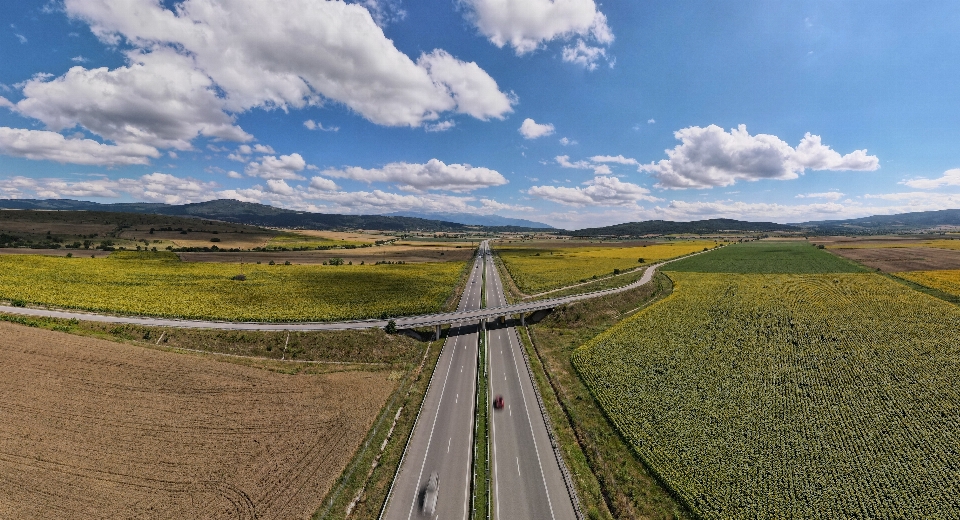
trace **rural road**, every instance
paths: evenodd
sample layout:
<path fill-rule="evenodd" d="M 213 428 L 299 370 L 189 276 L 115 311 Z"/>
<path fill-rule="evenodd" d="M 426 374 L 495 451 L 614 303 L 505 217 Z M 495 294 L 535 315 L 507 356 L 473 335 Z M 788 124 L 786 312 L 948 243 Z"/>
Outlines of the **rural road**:
<path fill-rule="evenodd" d="M 195 320 L 109 315 L 75 311 L 19 307 L 0 305 L 0 313 L 52 318 L 75 319 L 89 321 L 163 327 L 230 330 L 291 331 L 350 330 L 386 327 L 387 320 L 378 319 L 337 322 L 293 322 L 289 323 L 267 322 L 236 322 L 201 320 Z M 464 322 L 477 323 L 481 320 L 557 307 L 564 304 L 630 290 L 649 282 L 659 267 L 678 259 L 650 265 L 639 280 L 625 286 L 568 296 L 508 305 L 504 304 L 482 309 L 478 307 L 460 308 L 453 312 L 394 318 L 398 328 L 411 328 Z"/>
<path fill-rule="evenodd" d="M 439 474 L 439 491 L 434 518 L 468 520 L 471 509 L 471 484 L 473 473 L 472 463 L 479 329 L 478 320 L 465 323 L 454 323 L 451 327 L 460 327 L 459 334 L 450 334 L 445 343 L 392 486 L 380 518 L 391 520 L 407 520 L 426 517 L 422 512 L 422 492 L 433 471 Z M 487 244 L 483 242 L 458 307 L 461 312 L 481 308 L 482 275 Z"/>
<path fill-rule="evenodd" d="M 518 334 L 514 327 L 496 327 L 495 323 L 490 323 L 486 334 L 489 372 L 489 394 L 492 398 L 499 395 L 504 398 L 504 409 L 491 411 L 490 419 L 491 451 L 491 517 L 497 519 L 535 519 L 576 520 L 576 515 L 537 400 L 532 380 L 524 359 Z M 492 259 L 488 258 L 486 265 L 486 304 L 501 307 L 507 303 L 499 274 Z"/>

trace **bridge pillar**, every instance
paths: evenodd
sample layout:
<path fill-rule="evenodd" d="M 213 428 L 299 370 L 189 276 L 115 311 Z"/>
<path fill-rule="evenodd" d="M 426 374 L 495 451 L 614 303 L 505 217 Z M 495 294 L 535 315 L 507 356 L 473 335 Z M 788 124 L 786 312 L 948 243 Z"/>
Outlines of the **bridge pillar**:
<path fill-rule="evenodd" d="M 434 341 L 435 341 L 439 340 L 441 335 L 441 325 L 437 325 L 435 326 L 435 330 Z"/>
<path fill-rule="evenodd" d="M 522 313 L 520 315 L 521 322 L 521 326 L 525 327 L 525 315 L 526 314 Z"/>

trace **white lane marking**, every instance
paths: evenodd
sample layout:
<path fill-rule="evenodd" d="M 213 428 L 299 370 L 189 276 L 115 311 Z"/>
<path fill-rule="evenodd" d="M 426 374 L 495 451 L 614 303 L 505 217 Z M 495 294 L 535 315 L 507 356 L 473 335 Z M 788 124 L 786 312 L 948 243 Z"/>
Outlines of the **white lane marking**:
<path fill-rule="evenodd" d="M 431 428 L 426 449 L 417 480 L 417 486 L 418 488 L 422 479 L 423 471 L 432 441 L 432 437 L 434 433 L 435 426 L 440 413 L 440 409 L 445 388 L 447 382 L 450 369 L 452 366 L 453 356 L 451 356 L 447 371 L 445 375 L 443 384 L 441 388 L 440 398 L 438 402 L 437 410 Z M 414 494 L 408 515 L 408 520 L 412 517 L 413 510 L 416 504 L 418 492 Z M 454 337 L 454 347 L 458 343 L 459 336 Z"/>
<path fill-rule="evenodd" d="M 457 392 L 456 397 L 455 404 L 459 404 L 458 403 L 459 394 Z"/>
<path fill-rule="evenodd" d="M 520 466 L 519 462 L 519 458 L 517 457 L 516 459 L 518 472 L 518 476 L 522 475 L 521 474 Z"/>
<path fill-rule="evenodd" d="M 520 387 L 524 408 L 528 421 L 529 429 L 537 457 L 541 476 L 550 511 L 551 518 L 555 518 L 543 468 L 540 454 L 533 429 L 532 422 L 526 400 L 525 393 L 520 375 L 519 366 L 516 358 L 518 350 L 513 348 L 513 334 L 508 333 L 508 339 L 513 353 L 513 357 L 516 373 L 519 381 L 521 382 Z M 516 330 L 512 328 L 508 330 Z"/>
<path fill-rule="evenodd" d="M 450 446 L 452 441 L 452 437 L 448 439 L 448 443 L 447 452 L 448 454 L 450 450 Z"/>
<path fill-rule="evenodd" d="M 461 365 L 461 369 L 460 371 L 462 374 L 463 370 L 463 365 Z"/>
<path fill-rule="evenodd" d="M 511 417 L 512 415 L 512 406 L 510 405 L 508 405 L 508 412 Z"/>

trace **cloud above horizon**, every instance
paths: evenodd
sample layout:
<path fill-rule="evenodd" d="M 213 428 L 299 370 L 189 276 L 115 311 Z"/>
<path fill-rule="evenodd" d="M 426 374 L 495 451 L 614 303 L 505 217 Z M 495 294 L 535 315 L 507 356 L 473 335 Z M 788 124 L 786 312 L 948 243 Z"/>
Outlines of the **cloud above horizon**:
<path fill-rule="evenodd" d="M 750 135 L 744 124 L 727 132 L 715 124 L 704 128 L 694 126 L 678 130 L 673 134 L 682 143 L 666 153 L 669 157 L 656 163 L 640 165 L 639 171 L 649 173 L 660 181 L 656 187 L 677 189 L 688 188 L 707 188 L 729 186 L 741 180 L 752 181 L 763 179 L 788 180 L 798 178 L 806 169 L 842 171 L 873 171 L 879 168 L 879 158 L 867 155 L 867 150 L 857 150 L 843 156 L 822 143 L 820 136 L 807 133 L 795 149 L 777 137 L 769 134 Z"/>

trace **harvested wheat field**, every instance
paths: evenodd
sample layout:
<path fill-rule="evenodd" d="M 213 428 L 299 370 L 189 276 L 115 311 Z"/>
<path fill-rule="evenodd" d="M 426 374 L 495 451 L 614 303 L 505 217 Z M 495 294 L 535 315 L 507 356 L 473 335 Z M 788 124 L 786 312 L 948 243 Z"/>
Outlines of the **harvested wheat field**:
<path fill-rule="evenodd" d="M 0 481 L 0 518 L 307 518 L 317 509 L 360 443 L 395 385 L 384 372 L 346 372 L 317 375 L 288 375 L 209 359 L 0 323 Z"/>

